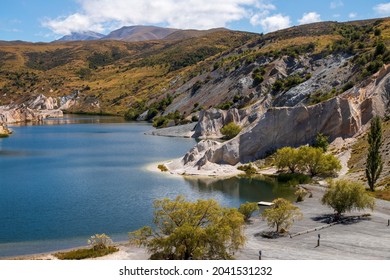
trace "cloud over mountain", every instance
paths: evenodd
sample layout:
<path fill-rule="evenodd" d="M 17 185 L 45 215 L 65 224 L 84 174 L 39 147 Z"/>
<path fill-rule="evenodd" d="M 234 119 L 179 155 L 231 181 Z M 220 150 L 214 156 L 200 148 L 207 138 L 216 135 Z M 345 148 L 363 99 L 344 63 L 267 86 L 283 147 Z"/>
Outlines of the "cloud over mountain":
<path fill-rule="evenodd" d="M 89 30 L 100 32 L 126 25 L 161 25 L 169 27 L 185 29 L 189 28 L 200 29 L 207 29 L 217 27 L 224 27 L 230 22 L 248 18 L 255 13 L 266 11 L 276 8 L 269 1 L 263 0 L 216 0 L 212 1 L 206 0 L 161 0 L 157 1 L 149 0 L 142 1 L 134 0 L 78 0 L 81 6 L 79 12 L 65 17 L 61 17 L 53 19 L 46 19 L 43 23 L 44 26 L 50 28 L 54 33 L 65 35 L 75 32 Z"/>

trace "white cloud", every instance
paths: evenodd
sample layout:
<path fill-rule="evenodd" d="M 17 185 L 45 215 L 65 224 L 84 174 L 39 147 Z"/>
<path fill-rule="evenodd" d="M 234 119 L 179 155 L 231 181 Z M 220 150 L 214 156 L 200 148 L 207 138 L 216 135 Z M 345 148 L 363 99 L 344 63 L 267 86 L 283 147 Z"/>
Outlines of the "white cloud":
<path fill-rule="evenodd" d="M 125 25 L 160 25 L 179 28 L 189 28 L 206 29 L 216 27 L 224 27 L 230 22 L 248 18 L 253 14 L 252 9 L 257 7 L 260 11 L 265 11 L 276 9 L 269 1 L 261 0 L 162 0 L 157 1 L 151 0 L 76 0 L 81 4 L 80 12 L 64 17 L 44 20 L 42 24 L 50 29 L 55 33 L 64 35 L 76 31 L 83 31 L 90 30 L 100 32 L 106 31 L 114 26 L 119 27 Z"/>
<path fill-rule="evenodd" d="M 386 3 L 382 3 L 377 5 L 373 8 L 376 13 L 382 15 L 386 16 L 390 15 L 390 2 Z"/>
<path fill-rule="evenodd" d="M 265 33 L 270 32 L 271 32 L 290 27 L 291 25 L 291 21 L 289 16 L 284 16 L 281 14 L 277 14 L 270 16 L 265 17 L 261 17 L 261 15 L 257 14 L 250 19 L 251 24 L 254 25 L 260 25 Z"/>
<path fill-rule="evenodd" d="M 307 24 L 321 21 L 320 14 L 319 14 L 315 12 L 311 12 L 307 13 L 304 13 L 302 18 L 298 20 L 299 24 Z"/>
<path fill-rule="evenodd" d="M 357 13 L 353 12 L 349 13 L 348 17 L 349 15 L 349 19 L 350 17 L 352 19 L 357 17 Z"/>
<path fill-rule="evenodd" d="M 336 0 L 338 1 L 332 1 L 330 4 L 330 8 L 333 9 L 334 9 L 344 6 L 344 3 L 340 0 Z"/>

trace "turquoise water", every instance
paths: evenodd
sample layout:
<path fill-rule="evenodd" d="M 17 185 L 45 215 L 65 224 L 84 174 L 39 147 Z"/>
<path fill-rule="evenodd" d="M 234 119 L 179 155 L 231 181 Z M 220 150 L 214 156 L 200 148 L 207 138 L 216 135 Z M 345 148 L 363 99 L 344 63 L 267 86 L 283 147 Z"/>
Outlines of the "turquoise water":
<path fill-rule="evenodd" d="M 242 179 L 216 180 L 212 181 L 194 180 L 148 171 L 145 166 L 181 156 L 196 143 L 193 139 L 159 137 L 143 135 L 153 128 L 147 124 L 121 122 L 119 118 L 107 117 L 93 117 L 67 116 L 62 120 L 48 120 L 43 125 L 21 126 L 12 127 L 14 133 L 11 137 L 0 140 L 0 257 L 38 253 L 85 245 L 88 237 L 96 233 L 106 233 L 116 241 L 127 240 L 127 233 L 145 225 L 151 225 L 153 212 L 152 204 L 155 199 L 166 197 L 173 198 L 181 194 L 192 200 L 200 198 L 214 198 L 224 206 L 237 207 L 243 202 L 248 201 L 271 200 L 277 196 L 285 196 L 290 194 L 289 190 L 257 180 Z"/>

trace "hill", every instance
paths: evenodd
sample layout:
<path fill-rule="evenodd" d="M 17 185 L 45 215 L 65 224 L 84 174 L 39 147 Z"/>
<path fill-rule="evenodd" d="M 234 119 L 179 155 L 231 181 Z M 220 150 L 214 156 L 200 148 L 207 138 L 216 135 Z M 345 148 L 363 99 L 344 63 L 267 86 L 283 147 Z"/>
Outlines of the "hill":
<path fill-rule="evenodd" d="M 155 26 L 126 26 L 114 31 L 109 34 L 101 39 L 106 40 L 120 40 L 129 42 L 133 42 L 153 40 L 160 40 L 164 38 L 177 31 L 177 29 L 157 27 Z"/>

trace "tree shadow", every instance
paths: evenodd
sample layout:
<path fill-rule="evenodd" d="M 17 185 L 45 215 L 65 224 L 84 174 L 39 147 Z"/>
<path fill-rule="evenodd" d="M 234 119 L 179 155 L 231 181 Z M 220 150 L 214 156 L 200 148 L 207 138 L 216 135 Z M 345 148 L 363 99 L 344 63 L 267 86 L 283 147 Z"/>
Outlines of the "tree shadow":
<path fill-rule="evenodd" d="M 329 224 L 337 221 L 337 220 L 334 214 L 324 214 L 319 216 L 313 217 L 311 217 L 312 220 L 318 222 L 326 224 Z"/>
<path fill-rule="evenodd" d="M 327 224 L 335 223 L 336 222 L 340 224 L 346 225 L 358 223 L 365 220 L 369 220 L 371 218 L 368 216 L 345 216 L 337 217 L 333 214 L 325 214 L 318 216 L 310 218 L 312 219 L 312 220 L 320 223 Z"/>

